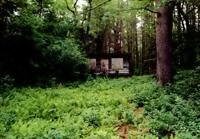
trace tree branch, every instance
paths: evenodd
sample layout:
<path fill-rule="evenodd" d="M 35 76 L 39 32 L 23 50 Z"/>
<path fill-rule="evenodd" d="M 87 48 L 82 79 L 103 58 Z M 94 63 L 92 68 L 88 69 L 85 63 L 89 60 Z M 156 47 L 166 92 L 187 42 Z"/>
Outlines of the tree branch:
<path fill-rule="evenodd" d="M 189 14 L 198 8 L 194 7 L 191 9 L 191 10 L 186 13 L 187 16 Z"/>
<path fill-rule="evenodd" d="M 112 0 L 107 0 L 103 2 L 92 8 L 87 10 L 88 11 L 95 10 L 95 9 L 100 7 L 105 4 L 111 1 Z"/>
<path fill-rule="evenodd" d="M 76 11 L 77 11 L 76 7 L 78 2 L 78 0 L 76 0 L 73 6 L 75 10 Z"/>
<path fill-rule="evenodd" d="M 146 6 L 144 7 L 136 8 L 132 8 L 124 10 L 119 10 L 119 13 L 121 11 L 125 11 L 138 10 L 145 10 L 155 14 L 161 14 L 159 12 L 155 11 L 154 11 L 150 9 Z"/>
<path fill-rule="evenodd" d="M 66 5 L 68 10 L 75 16 L 76 15 L 74 10 L 73 10 L 70 8 L 67 0 L 65 0 Z"/>
<path fill-rule="evenodd" d="M 161 14 L 159 12 L 155 11 L 152 10 L 146 7 L 144 7 L 144 10 L 146 10 L 152 13 L 159 14 Z"/>

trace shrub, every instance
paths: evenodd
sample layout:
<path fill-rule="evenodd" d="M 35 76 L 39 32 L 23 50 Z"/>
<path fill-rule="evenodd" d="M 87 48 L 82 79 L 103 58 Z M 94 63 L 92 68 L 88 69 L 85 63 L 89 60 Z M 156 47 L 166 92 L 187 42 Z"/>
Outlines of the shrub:
<path fill-rule="evenodd" d="M 174 84 L 170 85 L 165 88 L 160 88 L 156 86 L 150 86 L 153 87 L 149 89 L 147 85 L 148 90 L 145 89 L 139 92 L 136 91 L 134 102 L 140 107 L 141 106 L 145 108 L 145 115 L 151 118 L 150 125 L 152 129 L 152 133 L 156 135 L 161 137 L 165 136 L 169 136 L 178 132 L 182 133 L 186 132 L 190 135 L 195 138 L 195 136 L 200 136 L 200 129 L 199 112 L 200 108 L 198 104 L 199 104 L 200 93 L 199 88 L 199 72 L 194 70 L 192 71 L 187 71 L 179 72 L 177 76 L 175 77 L 176 81 Z"/>
<path fill-rule="evenodd" d="M 9 75 L 0 75 L 0 93 L 2 93 L 7 90 L 11 89 L 14 85 L 14 79 Z"/>
<path fill-rule="evenodd" d="M 95 128 L 100 126 L 101 125 L 101 121 L 100 116 L 96 111 L 92 110 L 88 110 L 84 112 L 83 117 L 84 121 L 90 126 L 93 126 Z"/>

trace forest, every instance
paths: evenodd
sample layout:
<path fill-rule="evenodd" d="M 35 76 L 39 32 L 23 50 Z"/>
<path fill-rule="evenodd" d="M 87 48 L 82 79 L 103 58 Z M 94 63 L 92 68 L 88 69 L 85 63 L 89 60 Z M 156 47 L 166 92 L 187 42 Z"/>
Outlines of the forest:
<path fill-rule="evenodd" d="M 0 138 L 5 139 L 53 138 L 58 139 L 196 139 L 200 138 L 200 17 L 200 0 L 194 0 L 0 0 Z"/>

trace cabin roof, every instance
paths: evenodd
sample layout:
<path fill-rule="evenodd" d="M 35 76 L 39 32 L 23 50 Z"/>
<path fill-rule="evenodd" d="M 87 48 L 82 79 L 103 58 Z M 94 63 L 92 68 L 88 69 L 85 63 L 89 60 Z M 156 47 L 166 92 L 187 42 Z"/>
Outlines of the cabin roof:
<path fill-rule="evenodd" d="M 99 58 L 103 59 L 116 58 L 123 58 L 128 59 L 132 56 L 131 55 L 130 53 L 103 53 L 99 54 L 89 54 L 88 57 L 91 58 Z"/>

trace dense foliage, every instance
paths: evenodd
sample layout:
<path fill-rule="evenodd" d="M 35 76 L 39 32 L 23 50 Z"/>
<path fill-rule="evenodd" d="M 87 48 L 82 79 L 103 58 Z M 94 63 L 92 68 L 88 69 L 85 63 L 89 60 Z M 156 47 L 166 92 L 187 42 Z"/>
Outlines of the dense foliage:
<path fill-rule="evenodd" d="M 199 68 L 195 69 L 197 70 L 179 72 L 175 80 L 175 84 L 167 86 L 164 90 L 158 87 L 152 92 L 147 91 L 134 93 L 135 97 L 134 102 L 136 102 L 138 106 L 141 106 L 145 108 L 145 115 L 151 118 L 151 122 L 150 120 L 150 125 L 152 129 L 152 133 L 162 137 L 168 135 L 176 135 L 180 133 L 181 138 L 198 138 L 200 135 L 199 106 L 200 81 L 199 76 L 200 75 Z"/>
<path fill-rule="evenodd" d="M 79 78 L 80 79 L 84 77 L 87 72 L 87 60 L 84 52 L 81 48 L 81 43 L 75 35 L 74 32 L 79 31 L 74 25 L 73 20 L 69 17 L 62 15 L 56 15 L 56 10 L 54 1 L 45 1 L 42 6 L 43 6 L 41 10 L 39 1 L 30 1 L 32 2 L 24 1 L 10 1 L 4 1 L 0 6 L 2 10 L 7 10 L 2 12 L 7 12 L 7 14 L 3 14 L 0 21 L 2 25 L 0 36 L 1 36 L 0 43 L 0 63 L 1 77 L 8 76 L 12 79 L 14 79 L 14 83 L 18 85 L 31 84 L 43 84 L 48 83 L 48 81 L 52 79 L 58 81 L 63 81 L 75 79 Z"/>
<path fill-rule="evenodd" d="M 124 44 L 123 48 L 125 52 L 133 54 L 130 59 L 131 67 L 131 73 L 137 74 L 150 73 L 155 73 L 155 59 L 156 55 L 155 48 L 155 17 L 153 11 L 157 11 L 155 5 L 148 0 L 139 1 L 135 0 L 120 1 L 120 0 L 105 1 L 97 0 L 44 0 L 3 0 L 0 4 L 0 69 L 1 71 L 0 76 L 5 79 L 4 77 L 8 77 L 17 85 L 27 84 L 31 85 L 36 84 L 45 83 L 53 78 L 60 82 L 61 81 L 82 78 L 87 74 L 87 61 L 85 57 L 89 53 L 95 54 L 100 52 L 104 44 L 113 45 L 118 45 L 118 41 Z M 184 0 L 179 0 L 176 4 L 174 12 L 174 26 L 173 30 L 174 50 L 174 65 L 179 68 L 190 68 L 199 64 L 199 28 L 200 24 L 198 19 L 199 17 L 199 4 L 192 0 L 188 1 Z M 168 1 L 162 0 L 162 5 Z M 182 10 L 184 6 L 187 10 Z"/>
<path fill-rule="evenodd" d="M 200 137 L 200 128 L 199 113 L 200 109 L 199 104 L 199 95 L 200 91 L 199 80 L 199 69 L 192 71 L 179 72 L 176 78 L 175 84 L 164 88 L 159 87 L 155 81 L 151 76 L 113 79 L 99 78 L 95 80 L 88 81 L 83 84 L 71 84 L 69 87 L 59 86 L 52 88 L 45 89 L 37 88 L 32 88 L 14 89 L 8 93 L 6 93 L 0 97 L 0 137 L 5 138 L 24 138 L 28 137 L 35 138 L 39 137 L 46 138 L 67 138 L 71 139 L 76 138 L 118 138 L 119 134 L 119 129 L 125 125 L 129 126 L 128 135 L 131 138 L 137 137 L 146 138 L 151 138 L 170 136 L 179 139 L 193 139 Z"/>

